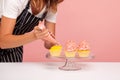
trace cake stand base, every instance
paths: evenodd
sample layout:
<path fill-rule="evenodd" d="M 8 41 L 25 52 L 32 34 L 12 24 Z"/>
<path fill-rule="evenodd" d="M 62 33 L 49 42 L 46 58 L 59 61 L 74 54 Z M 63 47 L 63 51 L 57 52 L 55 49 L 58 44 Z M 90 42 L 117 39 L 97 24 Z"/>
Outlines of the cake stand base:
<path fill-rule="evenodd" d="M 81 69 L 79 65 L 72 60 L 72 58 L 67 58 L 64 65 L 58 68 L 61 70 L 68 71 L 73 71 L 80 70 Z"/>

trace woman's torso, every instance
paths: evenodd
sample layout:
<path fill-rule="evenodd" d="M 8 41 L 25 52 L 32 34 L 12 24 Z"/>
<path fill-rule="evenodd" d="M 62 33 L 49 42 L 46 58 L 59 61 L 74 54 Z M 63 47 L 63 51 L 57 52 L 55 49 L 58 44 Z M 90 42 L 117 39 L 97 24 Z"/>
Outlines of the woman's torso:
<path fill-rule="evenodd" d="M 25 8 L 29 0 L 0 0 L 0 18 L 2 14 L 3 15 L 7 17 L 16 19 L 21 13 Z M 46 14 L 45 20 L 50 21 L 48 22 L 56 23 L 56 19 L 57 13 L 53 13 L 52 11 L 48 11 L 47 16 Z M 44 6 L 44 7 L 41 11 L 41 12 L 34 16 L 41 18 L 44 13 L 46 10 L 46 6 Z M 31 14 L 32 13 L 31 8 L 30 6 L 30 9 L 28 10 Z"/>
<path fill-rule="evenodd" d="M 17 9 L 18 15 L 17 16 L 21 15 L 20 14 L 25 8 L 29 0 L 0 0 L 0 18 L 2 15 L 3 9 L 6 9 L 4 8 L 11 5 L 3 5 L 4 4 L 11 4 L 12 5 L 13 4 L 17 4 L 15 6 L 18 10 Z M 41 17 L 42 15 L 45 11 L 46 10 L 46 6 L 44 6 L 44 7 L 39 14 L 35 15 L 37 17 Z M 32 13 L 31 7 L 28 11 L 31 13 Z M 13 10 L 17 11 L 14 9 L 13 9 Z M 12 3 L 9 3 L 10 2 Z"/>

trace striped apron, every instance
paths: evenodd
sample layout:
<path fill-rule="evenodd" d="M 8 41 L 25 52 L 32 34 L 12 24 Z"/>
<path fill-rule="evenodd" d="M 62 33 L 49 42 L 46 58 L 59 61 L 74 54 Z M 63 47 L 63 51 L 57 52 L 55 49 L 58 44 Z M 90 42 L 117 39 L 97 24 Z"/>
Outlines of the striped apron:
<path fill-rule="evenodd" d="M 28 11 L 30 3 L 30 0 L 27 5 L 26 6 L 26 7 L 22 12 L 17 18 L 15 27 L 13 33 L 13 35 L 21 35 L 27 32 L 29 32 L 33 30 L 36 25 L 38 25 L 39 21 L 41 20 L 42 21 L 45 17 L 47 13 L 47 8 L 46 10 L 42 16 L 43 17 L 39 18 L 32 14 Z M 23 58 L 23 46 L 18 46 L 20 47 L 5 49 L 0 49 L 0 62 L 22 62 Z"/>

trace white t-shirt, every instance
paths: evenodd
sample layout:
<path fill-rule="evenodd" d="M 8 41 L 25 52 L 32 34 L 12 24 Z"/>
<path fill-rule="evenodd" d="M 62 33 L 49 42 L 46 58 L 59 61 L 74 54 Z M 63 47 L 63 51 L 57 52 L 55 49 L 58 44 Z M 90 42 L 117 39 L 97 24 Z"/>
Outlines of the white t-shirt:
<path fill-rule="evenodd" d="M 0 17 L 2 15 L 6 17 L 15 19 L 20 15 L 23 10 L 23 8 L 24 10 L 29 0 L 0 0 Z M 54 12 L 50 11 L 47 13 L 47 17 L 46 15 L 45 20 L 49 21 L 50 22 L 56 23 L 56 19 L 57 13 L 52 13 Z M 38 17 L 41 17 L 45 11 L 46 9 L 46 5 L 41 12 L 38 14 L 34 16 Z M 31 7 L 28 11 L 32 13 L 31 9 Z"/>
<path fill-rule="evenodd" d="M 0 19 L 2 15 L 2 6 L 3 0 L 0 0 Z"/>

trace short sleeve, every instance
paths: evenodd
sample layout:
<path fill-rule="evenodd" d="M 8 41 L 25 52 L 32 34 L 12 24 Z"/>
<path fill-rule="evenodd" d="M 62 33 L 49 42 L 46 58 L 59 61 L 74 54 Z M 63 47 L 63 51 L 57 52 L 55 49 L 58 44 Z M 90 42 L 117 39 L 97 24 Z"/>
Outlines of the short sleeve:
<path fill-rule="evenodd" d="M 2 8 L 3 0 L 0 0 L 0 19 L 2 15 Z"/>
<path fill-rule="evenodd" d="M 6 17 L 16 19 L 18 15 L 18 11 L 17 0 L 3 0 L 3 6 L 2 15 Z"/>
<path fill-rule="evenodd" d="M 57 12 L 55 13 L 54 13 L 51 11 L 50 11 L 47 13 L 47 17 L 46 15 L 45 20 L 53 23 L 56 23 Z"/>

